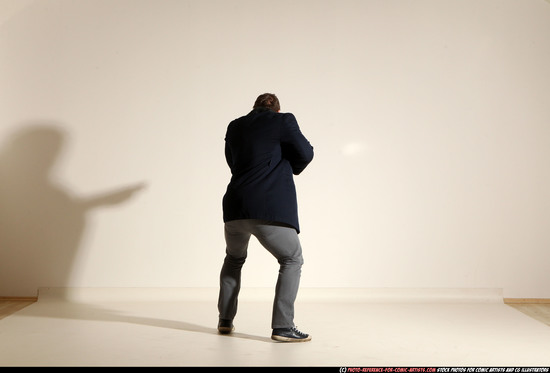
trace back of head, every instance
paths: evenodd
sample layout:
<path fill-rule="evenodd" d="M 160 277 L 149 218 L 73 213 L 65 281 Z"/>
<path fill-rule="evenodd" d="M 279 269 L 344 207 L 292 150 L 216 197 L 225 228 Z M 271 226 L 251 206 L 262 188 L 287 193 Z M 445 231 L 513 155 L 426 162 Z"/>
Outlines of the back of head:
<path fill-rule="evenodd" d="M 280 104 L 278 99 L 276 95 L 274 94 L 268 93 L 264 93 L 257 98 L 254 104 L 253 109 L 257 109 L 261 108 L 268 109 L 277 112 L 281 111 L 280 110 Z"/>

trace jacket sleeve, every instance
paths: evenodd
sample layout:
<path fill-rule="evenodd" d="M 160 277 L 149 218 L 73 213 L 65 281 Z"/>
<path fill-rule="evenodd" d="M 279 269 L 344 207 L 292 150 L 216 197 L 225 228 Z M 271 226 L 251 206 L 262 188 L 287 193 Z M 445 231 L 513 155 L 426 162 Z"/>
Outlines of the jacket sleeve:
<path fill-rule="evenodd" d="M 299 175 L 307 166 L 312 160 L 314 155 L 313 148 L 309 142 L 301 132 L 295 117 L 292 113 L 289 113 L 284 114 L 281 136 L 281 145 L 283 157 L 290 162 L 294 175 Z"/>
<path fill-rule="evenodd" d="M 231 151 L 226 139 L 225 146 L 225 157 L 228 165 L 231 170 L 233 166 Z"/>
<path fill-rule="evenodd" d="M 225 156 L 226 160 L 229 167 L 231 170 L 233 167 L 233 159 L 231 151 L 229 144 L 228 137 L 230 136 L 230 132 L 231 124 L 229 124 L 227 128 L 226 133 L 224 140 L 225 144 L 225 150 L 224 148 Z"/>

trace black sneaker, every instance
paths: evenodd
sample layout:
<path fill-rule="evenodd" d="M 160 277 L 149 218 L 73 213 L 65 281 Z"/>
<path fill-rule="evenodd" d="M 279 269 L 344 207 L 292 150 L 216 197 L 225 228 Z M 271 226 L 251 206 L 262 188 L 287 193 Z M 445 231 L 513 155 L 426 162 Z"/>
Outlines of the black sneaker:
<path fill-rule="evenodd" d="M 235 329 L 233 324 L 231 320 L 224 319 L 220 319 L 218 325 L 218 332 L 221 334 L 229 334 Z"/>
<path fill-rule="evenodd" d="M 284 342 L 306 342 L 311 340 L 311 336 L 298 330 L 295 326 L 291 328 L 287 328 L 273 329 L 271 339 Z"/>

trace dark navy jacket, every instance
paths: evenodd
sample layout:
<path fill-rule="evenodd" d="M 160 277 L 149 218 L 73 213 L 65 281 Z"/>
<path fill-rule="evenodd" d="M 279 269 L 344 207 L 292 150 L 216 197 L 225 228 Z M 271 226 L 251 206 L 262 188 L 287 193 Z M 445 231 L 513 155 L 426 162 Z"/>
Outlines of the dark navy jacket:
<path fill-rule="evenodd" d="M 255 109 L 247 115 L 233 121 L 228 125 L 225 141 L 225 154 L 232 176 L 223 199 L 223 222 L 240 219 L 259 219 L 291 225 L 300 233 L 296 192 L 293 176 L 300 174 L 313 159 L 313 148 L 301 132 L 294 115 L 290 113 L 279 113 L 265 109 Z"/>

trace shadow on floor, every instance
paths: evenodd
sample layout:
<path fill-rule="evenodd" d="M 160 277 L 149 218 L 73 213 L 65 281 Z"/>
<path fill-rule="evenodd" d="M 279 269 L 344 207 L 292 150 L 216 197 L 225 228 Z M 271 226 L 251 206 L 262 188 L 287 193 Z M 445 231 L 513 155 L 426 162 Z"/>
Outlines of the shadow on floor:
<path fill-rule="evenodd" d="M 226 335 L 219 334 L 216 327 L 209 327 L 193 323 L 183 321 L 141 316 L 127 315 L 121 312 L 83 303 L 63 302 L 63 307 L 59 307 L 59 302 L 47 302 L 47 307 L 42 302 L 39 313 L 35 311 L 31 308 L 27 308 L 35 302 L 25 302 L 26 304 L 14 310 L 16 312 L 26 307 L 26 311 L 20 316 L 26 316 L 69 319 L 82 320 L 100 321 L 120 323 L 126 323 L 149 326 L 153 327 L 180 330 L 187 332 L 210 334 L 220 336 L 220 338 L 236 338 L 271 343 L 278 343 L 267 337 L 259 336 L 243 333 L 236 332 Z"/>

